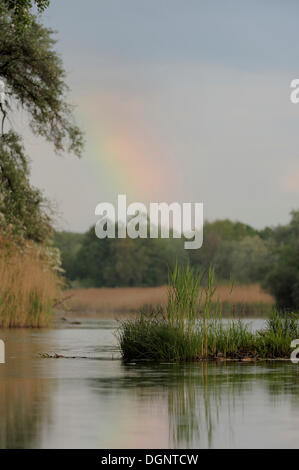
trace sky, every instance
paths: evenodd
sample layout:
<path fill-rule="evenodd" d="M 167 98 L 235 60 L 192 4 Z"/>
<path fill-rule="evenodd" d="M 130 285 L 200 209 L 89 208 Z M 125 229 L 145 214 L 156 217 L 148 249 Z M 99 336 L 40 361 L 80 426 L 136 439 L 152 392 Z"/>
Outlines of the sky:
<path fill-rule="evenodd" d="M 94 210 L 99 202 L 116 202 L 118 194 L 127 194 L 128 202 L 203 202 L 205 219 L 211 220 L 227 218 L 244 222 L 257 228 L 288 222 L 290 211 L 299 207 L 299 106 L 290 102 L 290 82 L 299 76 L 299 3 L 294 0 L 80 0 L 52 0 L 50 8 L 41 16 L 44 23 L 57 31 L 57 49 L 64 63 L 70 88 L 69 101 L 75 105 L 75 117 L 85 134 L 85 147 L 81 160 L 71 155 L 55 155 L 52 146 L 26 132 L 26 147 L 31 159 L 31 180 L 52 202 L 57 211 L 56 228 L 84 232 L 96 221 Z"/>

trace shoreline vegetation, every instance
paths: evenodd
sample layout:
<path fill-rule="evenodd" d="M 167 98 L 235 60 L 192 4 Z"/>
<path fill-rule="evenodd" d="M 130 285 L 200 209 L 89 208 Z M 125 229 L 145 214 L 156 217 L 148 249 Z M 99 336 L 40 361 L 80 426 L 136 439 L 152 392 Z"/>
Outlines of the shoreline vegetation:
<path fill-rule="evenodd" d="M 31 242 L 25 241 L 17 243 L 13 237 L 1 235 L 0 240 L 0 328 L 25 328 L 30 327 L 35 328 L 46 327 L 52 324 L 53 316 L 53 304 L 60 294 L 61 280 L 53 267 L 53 256 L 47 247 L 35 244 Z"/>
<path fill-rule="evenodd" d="M 128 362 L 132 361 L 179 362 L 206 360 L 243 360 L 276 359 L 290 358 L 291 350 L 291 341 L 299 337 L 299 327 L 298 318 L 294 313 L 282 314 L 275 310 L 266 322 L 266 326 L 263 330 L 252 332 L 248 325 L 240 319 L 230 318 L 223 320 L 220 302 L 214 301 L 216 289 L 214 285 L 214 274 L 212 269 L 209 270 L 207 282 L 203 285 L 203 275 L 189 266 L 181 267 L 176 266 L 169 276 L 168 297 L 166 307 L 157 308 L 147 314 L 142 313 L 136 318 L 122 321 L 116 334 L 123 359 Z"/>
<path fill-rule="evenodd" d="M 16 117 L 26 116 L 25 120 L 34 135 L 52 144 L 57 153 L 67 152 L 78 157 L 82 156 L 83 144 L 83 134 L 74 121 L 73 107 L 67 100 L 68 87 L 65 81 L 66 75 L 61 58 L 56 51 L 56 33 L 48 27 L 43 26 L 39 17 L 35 13 L 43 11 L 49 4 L 49 0 L 0 0 L 0 18 L 1 22 L 0 35 L 0 80 L 1 84 L 0 109 L 0 328 L 21 327 L 48 327 L 53 318 L 53 309 L 62 283 L 59 251 L 53 245 L 53 230 L 55 211 L 41 190 L 32 185 L 30 178 L 31 157 L 27 155 L 22 134 L 15 129 Z M 33 10 L 33 2 L 38 9 Z"/>

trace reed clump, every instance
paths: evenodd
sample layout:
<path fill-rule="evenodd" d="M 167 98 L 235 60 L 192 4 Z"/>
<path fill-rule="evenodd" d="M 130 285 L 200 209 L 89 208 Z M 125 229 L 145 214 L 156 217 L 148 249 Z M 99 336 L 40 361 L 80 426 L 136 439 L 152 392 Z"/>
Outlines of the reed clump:
<path fill-rule="evenodd" d="M 60 279 L 54 269 L 52 269 L 46 247 L 38 246 L 30 242 L 23 241 L 19 243 L 14 239 L 8 236 L 0 235 L 0 328 L 21 327 L 44 327 L 49 325 L 52 320 L 52 308 L 54 299 L 58 298 L 60 290 Z"/>
<path fill-rule="evenodd" d="M 214 271 L 210 269 L 207 276 L 207 280 L 203 284 L 203 275 L 190 267 L 181 267 L 176 266 L 169 276 L 168 297 L 166 308 L 159 308 L 147 315 L 143 314 L 134 319 L 125 320 L 121 323 L 117 333 L 120 349 L 124 360 L 129 361 L 136 360 L 169 361 L 173 362 L 184 361 L 193 361 L 207 359 L 244 359 L 289 358 L 291 353 L 291 341 L 299 337 L 299 330 L 298 319 L 293 315 L 284 316 L 275 311 L 262 331 L 251 332 L 249 325 L 240 319 L 222 318 L 220 303 L 215 300 Z"/>

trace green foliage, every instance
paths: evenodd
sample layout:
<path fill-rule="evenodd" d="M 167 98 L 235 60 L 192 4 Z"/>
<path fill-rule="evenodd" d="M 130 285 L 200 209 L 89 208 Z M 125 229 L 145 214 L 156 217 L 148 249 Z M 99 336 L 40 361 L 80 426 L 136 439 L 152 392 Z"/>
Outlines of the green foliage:
<path fill-rule="evenodd" d="M 290 224 L 284 226 L 280 226 L 273 230 L 273 246 L 272 248 L 274 261 L 263 283 L 264 287 L 266 288 L 275 296 L 278 307 L 284 309 L 299 309 L 299 211 L 293 211 Z"/>
<path fill-rule="evenodd" d="M 85 235 L 82 242 L 82 245 L 78 251 L 74 263 L 73 272 L 75 272 L 75 279 L 84 280 L 85 285 L 97 287 L 105 285 L 105 260 L 109 261 L 109 256 L 111 241 L 110 239 L 100 240 L 97 238 L 93 227 Z"/>
<path fill-rule="evenodd" d="M 122 323 L 117 335 L 124 361 L 142 360 L 178 362 L 195 361 L 203 359 L 215 359 L 219 357 L 238 359 L 245 357 L 256 357 L 255 335 L 249 331 L 248 326 L 240 321 L 232 320 L 225 324 L 218 318 L 210 318 L 204 322 L 199 319 L 192 329 L 181 329 L 177 325 L 173 325 L 160 318 L 139 316 L 136 320 L 127 320 Z"/>
<path fill-rule="evenodd" d="M 290 337 L 292 339 L 297 339 L 299 336 L 299 331 L 298 316 L 293 313 L 287 314 L 281 313 L 278 311 L 274 311 L 266 323 L 267 326 L 266 331 L 271 334 Z"/>
<path fill-rule="evenodd" d="M 213 223 L 208 223 L 208 222 L 204 224 L 203 233 L 203 246 L 198 250 L 190 250 L 189 257 L 190 255 L 190 261 L 193 266 L 199 266 L 203 270 L 208 270 L 210 264 L 214 264 L 215 258 L 222 244 L 222 239 L 216 228 Z M 219 222 L 218 225 L 219 228 Z"/>
<path fill-rule="evenodd" d="M 233 275 L 242 282 L 255 282 L 263 277 L 264 266 L 268 263 L 268 251 L 267 242 L 260 239 L 254 230 L 247 225 L 224 220 L 205 224 L 204 231 L 204 244 L 200 250 L 185 250 L 183 246 L 183 240 L 177 239 L 116 239 L 99 240 L 96 236 L 92 227 L 82 239 L 82 246 L 75 257 L 71 255 L 72 249 L 71 233 L 68 248 L 67 243 L 57 243 L 62 252 L 62 260 L 69 259 L 71 263 L 63 264 L 68 280 L 79 279 L 82 285 L 89 286 L 120 286 L 147 285 L 151 286 L 166 284 L 168 277 L 168 269 L 177 263 L 185 265 L 189 262 L 193 268 L 208 273 L 210 264 L 214 265 L 216 279 L 225 280 L 230 280 Z M 233 240 L 226 239 L 233 235 Z"/>
<path fill-rule="evenodd" d="M 275 296 L 279 308 L 299 309 L 299 212 L 293 212 L 290 224 L 257 231 L 247 225 L 227 220 L 204 224 L 204 246 L 198 250 L 184 250 L 182 239 L 112 239 L 98 240 L 92 228 L 78 241 L 74 252 L 72 242 L 72 234 L 64 234 L 65 243 L 57 242 L 62 251 L 62 257 L 66 271 L 66 276 L 72 281 L 76 279 L 84 286 L 150 286 L 166 284 L 168 277 L 168 267 L 174 267 L 176 261 L 181 265 L 190 264 L 196 271 L 209 272 L 209 266 L 213 264 L 215 277 L 219 281 L 229 282 L 233 279 L 241 283 L 260 283 Z"/>
<path fill-rule="evenodd" d="M 267 320 L 265 329 L 258 332 L 257 350 L 259 355 L 266 356 L 271 358 L 280 357 L 290 357 L 292 349 L 290 347 L 292 340 L 297 339 L 299 334 L 299 327 L 298 318 L 294 313 L 287 314 L 283 314 L 278 311 L 274 311 L 269 319 Z"/>
<path fill-rule="evenodd" d="M 28 159 L 25 154 L 21 139 L 16 133 L 11 130 L 4 132 L 6 123 L 11 113 L 21 109 L 25 110 L 29 118 L 30 126 L 34 133 L 43 137 L 52 142 L 56 151 L 66 150 L 80 155 L 82 147 L 82 135 L 72 118 L 72 107 L 66 102 L 65 95 L 67 87 L 64 81 L 65 75 L 61 60 L 54 49 L 55 42 L 52 31 L 42 26 L 30 12 L 31 7 L 35 3 L 39 11 L 43 11 L 47 7 L 49 2 L 44 0 L 31 1 L 27 0 L 0 0 L 0 78 L 5 80 L 5 103 L 1 104 L 0 109 L 2 113 L 2 131 L 0 138 L 0 228 L 5 231 L 8 226 L 11 233 L 32 240 L 39 243 L 47 240 L 51 233 L 51 219 L 47 202 L 40 191 L 32 187 L 29 182 L 29 170 Z M 22 33 L 22 38 L 17 37 L 16 22 L 24 23 L 28 24 Z M 29 17 L 30 23 L 26 22 Z"/>
<path fill-rule="evenodd" d="M 55 232 L 53 236 L 53 243 L 59 250 L 61 254 L 61 266 L 65 273 L 67 273 L 67 277 L 70 281 L 76 279 L 75 262 L 76 256 L 82 244 L 82 242 L 85 234 L 67 232 L 63 231 L 64 232 Z"/>
<path fill-rule="evenodd" d="M 27 238 L 37 242 L 43 242 L 48 236 L 51 231 L 50 216 L 45 199 L 39 190 L 30 186 L 29 177 L 28 163 L 21 143 L 21 139 L 11 131 L 0 138 L 0 227 L 3 233 L 8 230 L 18 237 Z"/>
<path fill-rule="evenodd" d="M 221 238 L 221 240 L 230 240 L 230 241 L 234 240 L 239 241 L 248 236 L 253 236 L 257 233 L 255 229 L 248 225 L 240 222 L 233 222 L 228 219 L 218 220 L 214 222 L 205 224 L 205 229 L 209 228 Z"/>
<path fill-rule="evenodd" d="M 259 282 L 263 280 L 268 271 L 273 259 L 270 248 L 269 242 L 263 240 L 258 235 L 248 236 L 239 241 L 224 241 L 215 256 L 214 261 L 215 268 L 219 279 L 227 279 L 228 274 L 230 274 L 232 278 L 237 279 L 239 283 Z"/>
<path fill-rule="evenodd" d="M 72 280 L 76 279 L 81 280 L 82 285 L 99 287 L 104 286 L 114 287 L 117 286 L 133 286 L 156 285 L 166 284 L 167 280 L 169 266 L 174 266 L 177 259 L 180 263 L 187 263 L 188 259 L 188 255 L 183 246 L 183 240 L 175 239 L 132 239 L 128 238 L 124 239 L 111 239 L 107 238 L 101 240 L 96 237 L 94 226 L 83 237 L 81 246 L 72 262 L 72 266 L 67 272 L 67 276 Z M 62 260 L 69 256 L 68 251 L 60 244 L 62 251 Z"/>
<path fill-rule="evenodd" d="M 41 13 L 50 5 L 50 0 L 4 0 L 3 2 L 10 13 L 11 14 L 13 23 L 15 27 L 17 36 L 19 36 L 28 28 L 29 28 L 32 22 L 32 17 L 30 12 L 34 5 L 36 6 L 39 13 Z"/>
<path fill-rule="evenodd" d="M 226 219 L 213 222 L 207 222 L 204 226 L 204 241 L 201 250 L 193 250 L 189 252 L 190 261 L 193 266 L 198 266 L 207 272 L 211 263 L 215 269 L 215 274 L 218 280 L 228 281 L 233 277 L 243 283 L 252 282 L 256 282 L 262 279 L 264 275 L 263 270 L 263 266 L 267 265 L 268 260 L 266 259 L 269 253 L 267 242 L 263 240 L 259 237 L 258 232 L 248 225 L 238 222 L 233 222 Z"/>
<path fill-rule="evenodd" d="M 186 321 L 189 328 L 193 327 L 195 321 L 200 313 L 206 314 L 210 311 L 215 292 L 214 281 L 214 271 L 210 266 L 207 281 L 205 288 L 202 287 L 204 275 L 203 272 L 197 271 L 189 265 L 184 266 L 180 266 L 176 263 L 173 269 L 169 271 L 168 282 L 168 301 L 166 310 L 168 322 L 179 327 L 184 329 Z"/>
<path fill-rule="evenodd" d="M 14 29 L 12 28 L 9 15 L 1 14 L 0 41 L 0 77 L 5 80 L 5 91 L 7 99 L 5 105 L 5 112 L 9 114 L 15 104 L 27 112 L 30 120 L 30 126 L 34 133 L 43 137 L 54 144 L 56 151 L 66 150 L 80 155 L 82 147 L 82 135 L 77 126 L 73 123 L 72 114 L 72 107 L 66 102 L 65 95 L 68 89 L 65 83 L 65 74 L 61 60 L 54 49 L 55 41 L 52 31 L 42 26 L 33 17 L 31 27 L 23 33 L 21 41 L 16 41 Z"/>

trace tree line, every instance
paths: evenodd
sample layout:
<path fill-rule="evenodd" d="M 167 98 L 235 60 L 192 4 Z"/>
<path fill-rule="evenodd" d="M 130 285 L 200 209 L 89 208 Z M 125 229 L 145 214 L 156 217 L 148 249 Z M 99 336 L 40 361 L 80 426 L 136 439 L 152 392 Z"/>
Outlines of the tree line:
<path fill-rule="evenodd" d="M 184 250 L 184 239 L 129 239 L 97 239 L 93 226 L 84 234 L 65 232 L 55 232 L 54 242 L 61 252 L 63 268 L 69 285 L 87 287 L 144 286 L 151 286 L 167 284 L 168 271 L 177 261 L 181 264 L 189 264 L 207 272 L 210 265 L 214 267 L 216 278 L 220 283 L 235 280 L 240 283 L 250 283 L 257 282 L 274 295 L 280 308 L 299 309 L 299 211 L 292 211 L 290 224 L 257 230 L 246 224 L 239 222 L 233 222 L 227 219 L 204 223 L 204 240 L 202 248 L 198 250 Z"/>

